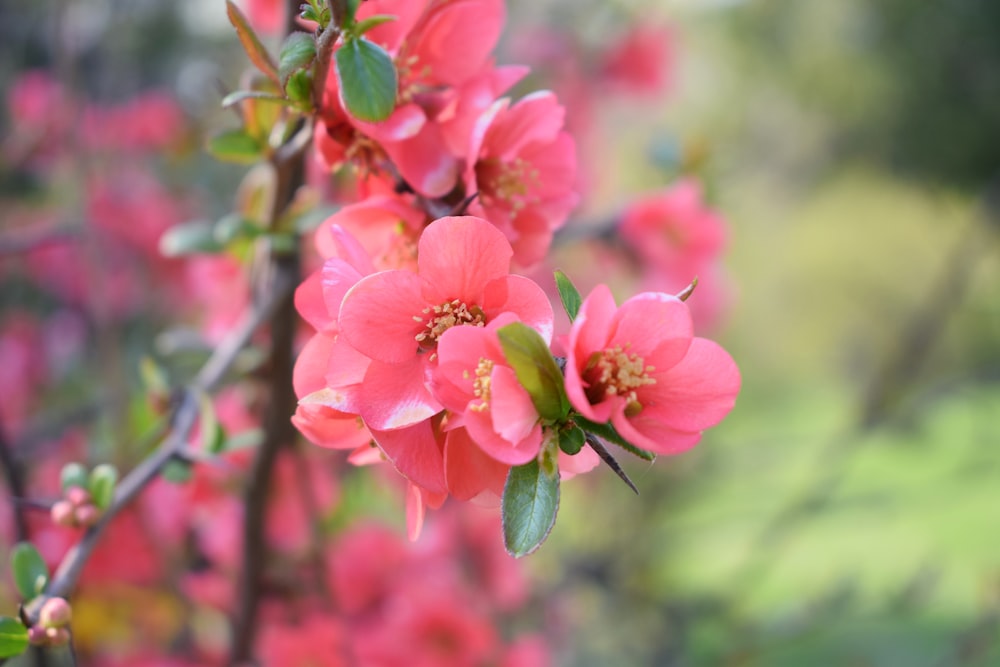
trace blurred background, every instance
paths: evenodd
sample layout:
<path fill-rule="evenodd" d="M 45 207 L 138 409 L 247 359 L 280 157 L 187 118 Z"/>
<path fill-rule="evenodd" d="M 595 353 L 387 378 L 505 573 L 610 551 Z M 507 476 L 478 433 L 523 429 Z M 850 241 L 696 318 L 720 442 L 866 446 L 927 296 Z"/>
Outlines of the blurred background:
<path fill-rule="evenodd" d="M 733 413 L 692 451 L 649 464 L 619 457 L 642 494 L 637 497 L 604 467 L 564 484 L 559 520 L 545 547 L 524 561 L 534 601 L 519 622 L 546 638 L 557 665 L 774 665 L 929 666 L 1000 665 L 1000 9 L 992 0 L 912 3 L 905 0 L 676 0 L 672 2 L 554 0 L 511 4 L 497 62 L 533 66 L 518 95 L 547 86 L 559 93 L 579 145 L 583 204 L 558 239 L 552 262 L 584 288 L 609 280 L 623 298 L 642 286 L 647 273 L 612 231 L 634 200 L 686 181 L 698 183 L 707 208 L 725 223 L 725 245 L 691 302 L 710 301 L 697 327 L 729 350 L 741 368 L 744 386 Z M 216 163 L 202 151 L 203 137 L 228 122 L 218 103 L 246 66 L 220 0 L 40 0 L 0 3 L 0 82 L 4 95 L 0 193 L 0 409 L 5 442 L 33 470 L 54 450 L 128 466 L 143 453 L 127 445 L 156 427 L 155 416 L 138 391 L 140 358 L 172 354 L 171 369 L 191 368 L 202 352 L 187 329 L 198 326 L 209 341 L 228 326 L 222 306 L 243 288 L 228 265 L 208 262 L 195 269 L 159 255 L 159 236 L 177 222 L 221 217 L 231 206 L 243 169 Z M 363 478 L 349 483 L 344 497 L 370 498 Z"/>

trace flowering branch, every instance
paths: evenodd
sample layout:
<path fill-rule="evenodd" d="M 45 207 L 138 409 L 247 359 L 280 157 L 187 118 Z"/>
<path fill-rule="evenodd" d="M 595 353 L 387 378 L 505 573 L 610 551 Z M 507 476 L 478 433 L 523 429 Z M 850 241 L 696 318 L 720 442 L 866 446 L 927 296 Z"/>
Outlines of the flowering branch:
<path fill-rule="evenodd" d="M 262 322 L 273 314 L 281 300 L 291 295 L 294 282 L 277 273 L 269 297 L 250 309 L 241 322 L 223 341 L 203 366 L 193 382 L 181 391 L 179 402 L 173 414 L 171 431 L 155 452 L 137 466 L 118 484 L 114 499 L 101 518 L 65 556 L 43 593 L 33 600 L 26 611 L 28 618 L 34 622 L 38 620 L 38 613 L 46 600 L 53 597 L 67 597 L 74 590 L 85 565 L 109 523 L 119 511 L 129 504 L 159 473 L 167 463 L 183 453 L 190 433 L 197 420 L 199 395 L 213 390 L 219 384 L 239 353 Z"/>

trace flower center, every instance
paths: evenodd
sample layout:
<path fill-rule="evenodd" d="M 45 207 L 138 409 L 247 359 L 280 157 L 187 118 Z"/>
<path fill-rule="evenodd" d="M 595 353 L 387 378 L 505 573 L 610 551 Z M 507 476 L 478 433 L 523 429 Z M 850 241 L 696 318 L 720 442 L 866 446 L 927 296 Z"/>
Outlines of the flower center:
<path fill-rule="evenodd" d="M 656 368 L 652 366 L 646 366 L 643 358 L 636 354 L 629 354 L 619 346 L 592 354 L 583 373 L 583 378 L 588 383 L 585 393 L 592 404 L 600 403 L 610 396 L 621 396 L 626 403 L 625 416 L 633 416 L 641 412 L 643 407 L 638 398 L 637 391 L 640 387 L 655 384 L 656 380 L 648 374 Z"/>
<path fill-rule="evenodd" d="M 531 188 L 540 186 L 539 172 L 532 165 L 519 157 L 509 162 L 502 162 L 497 156 L 481 160 L 476 168 L 477 180 L 480 184 L 480 197 L 486 206 L 505 204 L 516 212 L 531 203 L 537 203 L 538 197 L 530 195 Z"/>
<path fill-rule="evenodd" d="M 472 411 L 480 412 L 488 409 L 491 396 L 491 375 L 495 361 L 481 357 L 474 372 L 475 378 L 473 381 L 473 393 L 476 398 L 480 399 L 480 403 L 471 407 Z M 467 379 L 471 376 L 466 370 L 463 375 Z"/>
<path fill-rule="evenodd" d="M 413 320 L 425 324 L 425 328 L 418 333 L 415 338 L 421 348 L 427 350 L 433 349 L 444 332 L 454 326 L 462 325 L 485 326 L 486 320 L 485 314 L 479 306 L 475 305 L 469 306 L 457 298 L 439 305 L 422 309 L 423 316 L 414 316 Z"/>

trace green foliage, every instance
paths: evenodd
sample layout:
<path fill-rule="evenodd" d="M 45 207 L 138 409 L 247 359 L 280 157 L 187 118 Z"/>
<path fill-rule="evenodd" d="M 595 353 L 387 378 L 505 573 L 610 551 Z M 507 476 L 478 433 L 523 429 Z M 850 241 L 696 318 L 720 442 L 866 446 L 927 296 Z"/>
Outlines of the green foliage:
<path fill-rule="evenodd" d="M 584 431 L 575 425 L 574 427 L 565 429 L 559 431 L 559 448 L 568 455 L 575 455 L 581 450 L 586 441 L 586 435 Z"/>
<path fill-rule="evenodd" d="M 517 376 L 518 380 L 528 393 L 535 407 L 542 419 L 552 421 L 563 420 L 568 413 L 570 406 L 565 392 L 563 376 L 544 340 L 538 332 L 521 322 L 514 322 L 498 329 L 497 334 L 506 359 Z"/>
<path fill-rule="evenodd" d="M 397 91 L 397 72 L 390 56 L 381 46 L 375 44 L 364 38 L 349 39 L 335 54 L 335 66 L 343 101 L 349 112 L 358 119 L 371 122 L 381 121 L 389 117 L 395 107 Z"/>
<path fill-rule="evenodd" d="M 575 416 L 574 419 L 585 431 L 596 435 L 606 441 L 614 444 L 628 452 L 646 461 L 653 461 L 657 457 L 653 453 L 635 446 L 620 435 L 611 423 L 601 424 L 588 420 L 580 416 Z"/>
<path fill-rule="evenodd" d="M 263 45 L 245 16 L 231 0 L 227 0 L 227 14 L 230 21 L 236 30 L 239 39 L 249 59 L 260 71 L 277 84 L 281 83 L 277 68 L 270 54 Z"/>
<path fill-rule="evenodd" d="M 209 253 L 216 253 L 222 250 L 222 246 L 216 238 L 212 225 L 204 222 L 191 222 L 173 226 L 160 237 L 159 247 L 161 254 L 167 257 L 178 257 L 192 254 Z"/>
<path fill-rule="evenodd" d="M 4 616 L 0 616 L 0 659 L 16 656 L 24 652 L 28 646 L 28 632 L 24 625 L 18 620 L 14 618 Z"/>
<path fill-rule="evenodd" d="M 217 134 L 210 138 L 206 146 L 207 151 L 221 161 L 247 165 L 256 164 L 263 156 L 263 147 L 259 141 L 243 129 L 232 129 Z"/>
<path fill-rule="evenodd" d="M 89 485 L 89 489 L 94 503 L 100 510 L 106 510 L 111 504 L 113 500 L 115 489 L 118 479 L 118 471 L 113 465 L 107 464 L 100 464 L 93 469 L 90 474 Z"/>
<path fill-rule="evenodd" d="M 575 320 L 582 302 L 581 295 L 572 282 L 561 270 L 556 270 L 554 275 L 561 302 L 571 321 Z"/>
<path fill-rule="evenodd" d="M 289 78 L 294 72 L 309 67 L 316 55 L 316 48 L 314 39 L 311 35 L 301 32 L 293 32 L 287 36 L 280 50 L 278 72 L 282 84 L 286 84 Z"/>
<path fill-rule="evenodd" d="M 549 535 L 554 524 L 559 504 L 559 476 L 547 474 L 536 460 L 524 465 L 512 467 L 507 477 L 502 500 L 502 520 L 505 549 L 514 557 L 522 557 L 535 551 Z"/>
<path fill-rule="evenodd" d="M 88 474 L 87 469 L 81 464 L 76 462 L 72 462 L 67 464 L 62 468 L 60 477 L 61 479 L 61 490 L 65 493 L 69 488 L 76 487 L 86 489 L 88 485 Z"/>
<path fill-rule="evenodd" d="M 10 559 L 12 573 L 17 590 L 25 601 L 33 599 L 43 590 L 49 579 L 49 570 L 44 560 L 34 545 L 28 542 L 20 542 L 12 549 Z"/>

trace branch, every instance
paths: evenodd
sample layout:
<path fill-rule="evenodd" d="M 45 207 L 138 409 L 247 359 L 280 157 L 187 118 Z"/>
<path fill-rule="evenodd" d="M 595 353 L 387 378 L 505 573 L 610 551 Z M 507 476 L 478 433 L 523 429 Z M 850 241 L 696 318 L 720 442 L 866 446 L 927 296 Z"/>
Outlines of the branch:
<path fill-rule="evenodd" d="M 24 473 L 22 464 L 16 460 L 10 444 L 7 440 L 2 421 L 0 421 L 0 464 L 7 482 L 8 490 L 12 499 L 25 498 Z M 16 502 L 12 502 L 11 507 L 15 528 L 16 541 L 27 540 L 29 536 L 27 522 L 24 512 L 24 506 Z"/>
<path fill-rule="evenodd" d="M 112 503 L 105 512 L 100 521 L 88 530 L 77 544 L 66 554 L 44 592 L 29 604 L 27 612 L 31 621 L 36 623 L 41 606 L 49 597 L 68 597 L 75 588 L 85 565 L 111 520 L 141 492 L 159 473 L 166 464 L 184 451 L 189 435 L 197 420 L 199 409 L 198 396 L 216 387 L 259 325 L 274 313 L 278 305 L 292 293 L 293 281 L 281 279 L 279 274 L 267 299 L 249 310 L 238 327 L 227 336 L 204 365 L 192 383 L 181 391 L 179 403 L 173 414 L 170 432 L 154 452 L 137 466 L 119 483 Z"/>

